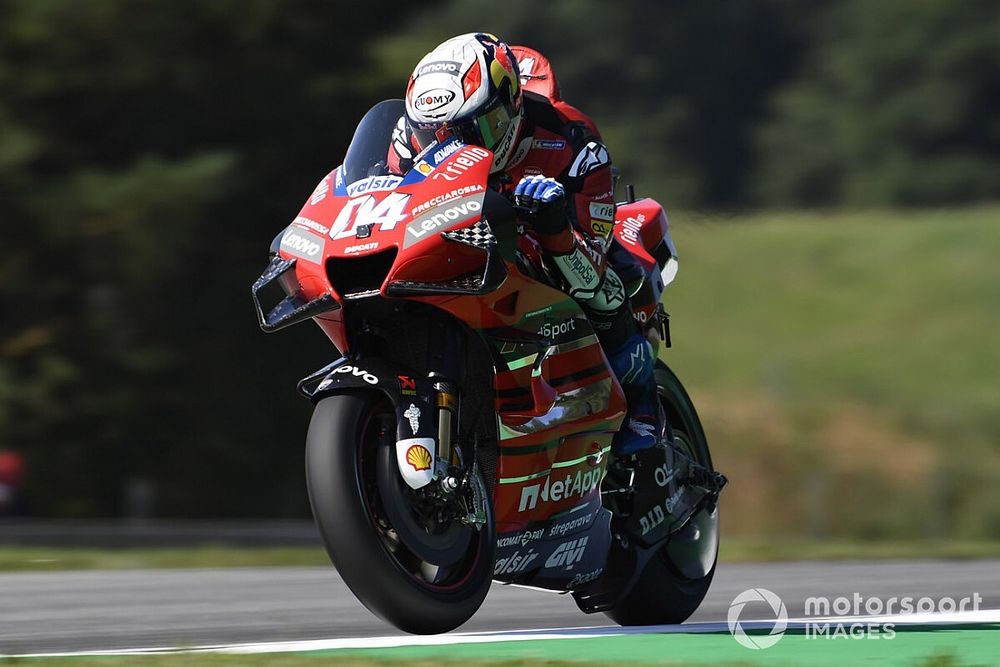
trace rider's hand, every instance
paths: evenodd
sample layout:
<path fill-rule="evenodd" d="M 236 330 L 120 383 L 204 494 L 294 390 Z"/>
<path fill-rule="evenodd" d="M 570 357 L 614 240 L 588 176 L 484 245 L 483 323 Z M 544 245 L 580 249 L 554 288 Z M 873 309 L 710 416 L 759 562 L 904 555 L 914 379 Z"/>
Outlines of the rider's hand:
<path fill-rule="evenodd" d="M 552 178 L 546 178 L 540 175 L 521 178 L 514 191 L 514 201 L 517 206 L 531 209 L 534 229 L 541 234 L 555 234 L 566 228 L 568 222 L 566 214 L 566 193 L 564 187 L 559 182 Z"/>

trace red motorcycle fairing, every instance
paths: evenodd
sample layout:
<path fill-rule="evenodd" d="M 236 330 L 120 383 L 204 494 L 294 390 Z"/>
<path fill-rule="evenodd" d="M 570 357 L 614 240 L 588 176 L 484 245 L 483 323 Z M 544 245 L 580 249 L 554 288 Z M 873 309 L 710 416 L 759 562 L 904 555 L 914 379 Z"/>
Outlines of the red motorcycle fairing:
<path fill-rule="evenodd" d="M 295 276 L 304 298 L 311 301 L 328 294 L 341 308 L 316 316 L 316 322 L 341 352 L 347 354 L 351 348 L 349 332 L 345 329 L 343 303 L 376 295 L 386 296 L 385 287 L 392 282 L 415 281 L 426 283 L 449 281 L 471 273 L 482 265 L 484 255 L 474 248 L 444 241 L 438 233 L 470 225 L 480 219 L 492 155 L 486 150 L 452 141 L 424 157 L 405 178 L 380 174 L 352 183 L 344 183 L 342 165 L 323 178 L 283 236 L 278 252 L 284 259 L 296 258 Z M 330 272 L 340 279 L 331 281 Z M 440 164 L 441 169 L 427 177 Z"/>
<path fill-rule="evenodd" d="M 488 343 L 493 361 L 494 406 L 498 435 L 493 492 L 498 549 L 494 578 L 564 590 L 598 579 L 610 546 L 610 512 L 602 507 L 600 494 L 612 438 L 625 414 L 625 398 L 590 325 L 578 305 L 564 293 L 535 278 L 545 272 L 537 267 L 525 273 L 523 252 L 518 262 L 518 238 L 511 227 L 496 236 L 484 214 L 491 154 L 484 149 L 452 142 L 427 150 L 404 178 L 378 174 L 348 183 L 341 165 L 322 180 L 282 237 L 274 264 L 296 313 L 311 316 L 341 352 L 351 358 L 355 335 L 346 325 L 353 304 L 405 294 L 405 300 L 424 303 L 461 321 Z M 663 245 L 663 234 L 652 247 L 646 237 L 666 228 L 666 220 L 655 201 L 645 200 L 621 209 L 640 223 L 637 230 L 616 228 L 616 234 L 651 274 L 657 270 L 656 248 Z M 495 257 L 502 267 L 490 280 L 490 263 Z M 392 374 L 392 367 L 380 365 L 380 374 Z"/>
<path fill-rule="evenodd" d="M 618 245 L 629 253 L 641 271 L 641 283 L 632 286 L 630 291 L 634 315 L 642 323 L 653 322 L 664 289 L 673 279 L 677 269 L 677 253 L 669 231 L 669 222 L 661 204 L 649 198 L 643 198 L 630 203 L 619 204 L 616 210 L 613 237 Z M 630 282 L 626 276 L 622 276 L 626 283 Z"/>

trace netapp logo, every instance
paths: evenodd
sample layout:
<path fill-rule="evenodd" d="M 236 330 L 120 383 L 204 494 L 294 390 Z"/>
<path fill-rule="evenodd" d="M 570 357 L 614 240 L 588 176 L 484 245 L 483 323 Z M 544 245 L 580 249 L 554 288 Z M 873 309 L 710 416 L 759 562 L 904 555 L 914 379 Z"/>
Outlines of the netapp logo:
<path fill-rule="evenodd" d="M 533 510 L 537 505 L 539 497 L 544 501 L 558 501 L 584 495 L 597 489 L 601 481 L 603 472 L 601 468 L 595 468 L 586 472 L 577 471 L 576 475 L 568 474 L 563 480 L 551 482 L 550 476 L 546 478 L 544 485 L 536 484 L 524 487 L 521 493 L 518 512 Z"/>

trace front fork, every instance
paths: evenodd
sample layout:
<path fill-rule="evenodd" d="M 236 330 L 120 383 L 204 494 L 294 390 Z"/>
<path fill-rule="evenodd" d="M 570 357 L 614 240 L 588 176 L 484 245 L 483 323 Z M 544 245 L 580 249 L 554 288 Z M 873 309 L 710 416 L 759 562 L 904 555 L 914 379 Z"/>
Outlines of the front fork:
<path fill-rule="evenodd" d="M 435 378 L 437 430 L 437 462 L 439 473 L 436 477 L 440 490 L 444 495 L 442 499 L 456 498 L 460 503 L 461 510 L 457 518 L 461 522 L 478 530 L 484 525 L 487 519 L 486 505 L 487 497 L 476 458 L 476 452 L 472 452 L 473 459 L 471 465 L 467 465 L 460 449 L 454 445 L 453 436 L 458 430 L 459 404 L 459 390 L 454 382 Z"/>
<path fill-rule="evenodd" d="M 441 379 L 435 381 L 433 386 L 437 393 L 436 400 L 436 406 L 438 427 L 437 454 L 439 460 L 446 462 L 450 465 L 454 465 L 458 463 L 454 455 L 452 439 L 458 415 L 459 396 L 456 384 L 448 380 Z"/>
<path fill-rule="evenodd" d="M 430 322 L 431 334 L 428 338 L 428 357 L 427 361 L 428 377 L 432 382 L 436 395 L 435 400 L 437 427 L 437 452 L 438 460 L 444 462 L 446 468 L 458 464 L 453 444 L 453 434 L 458 431 L 459 406 L 460 402 L 460 389 L 457 379 L 463 377 L 466 342 L 461 332 L 447 323 L 441 320 Z"/>

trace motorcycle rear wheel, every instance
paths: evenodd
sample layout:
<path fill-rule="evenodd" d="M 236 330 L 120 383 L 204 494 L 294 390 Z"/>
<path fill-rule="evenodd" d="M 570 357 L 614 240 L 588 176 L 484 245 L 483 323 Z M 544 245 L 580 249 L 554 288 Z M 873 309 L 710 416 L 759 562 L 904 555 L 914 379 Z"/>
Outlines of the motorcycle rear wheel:
<path fill-rule="evenodd" d="M 328 554 L 346 584 L 369 610 L 401 630 L 419 635 L 450 631 L 467 621 L 480 607 L 490 586 L 495 555 L 495 534 L 492 511 L 487 502 L 488 521 L 478 532 L 466 528 L 468 544 L 459 561 L 444 568 L 422 560 L 403 541 L 404 530 L 395 530 L 385 513 L 383 492 L 407 494 L 405 484 L 387 483 L 383 475 L 399 473 L 385 466 L 385 448 L 395 446 L 395 412 L 385 396 L 374 391 L 325 397 L 316 406 L 306 440 L 306 476 L 311 506 Z M 407 498 L 394 498 L 394 502 L 407 502 Z"/>
<path fill-rule="evenodd" d="M 715 573 L 718 551 L 718 507 L 709 510 L 703 509 L 694 515 L 686 526 L 652 557 L 630 592 L 613 608 L 604 612 L 619 625 L 679 624 L 689 618 L 700 605 L 708 591 Z M 657 361 L 655 375 L 661 403 L 672 427 L 676 441 L 697 462 L 713 470 L 706 437 L 692 401 L 676 376 L 663 362 Z"/>

